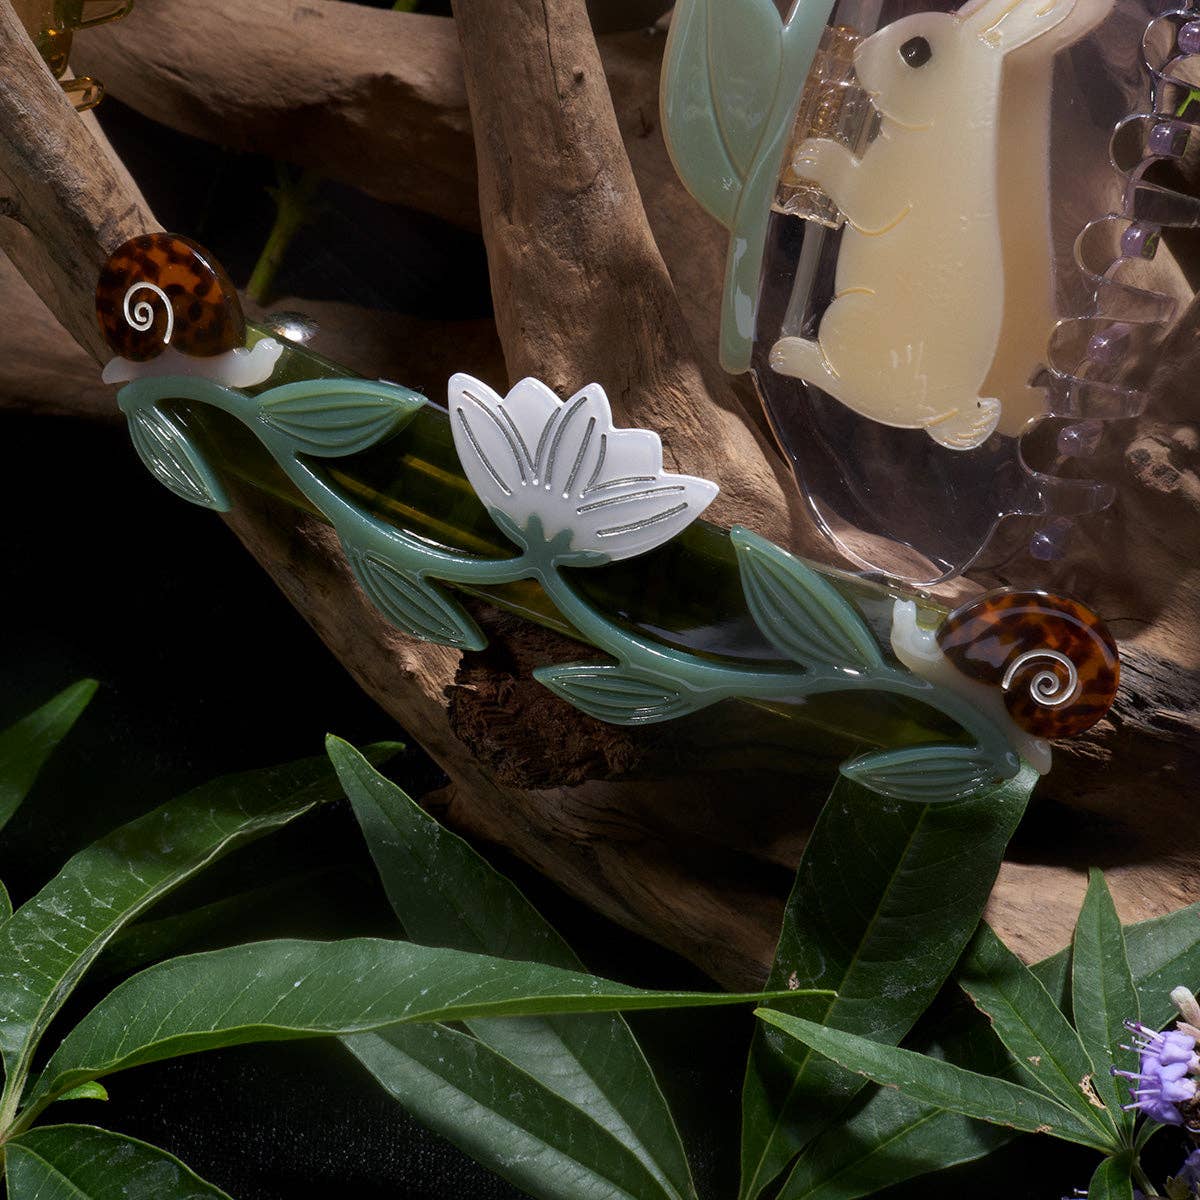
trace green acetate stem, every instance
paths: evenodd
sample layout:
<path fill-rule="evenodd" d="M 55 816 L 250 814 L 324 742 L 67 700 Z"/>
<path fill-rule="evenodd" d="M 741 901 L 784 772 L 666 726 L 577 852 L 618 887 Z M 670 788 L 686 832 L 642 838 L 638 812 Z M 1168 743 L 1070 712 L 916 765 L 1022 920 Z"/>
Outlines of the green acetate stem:
<path fill-rule="evenodd" d="M 690 710 L 734 697 L 808 727 L 823 750 L 818 731 L 829 730 L 850 743 L 906 748 L 934 742 L 961 742 L 964 732 L 1006 777 L 1017 763 L 1004 730 L 962 696 L 911 674 L 887 655 L 872 665 L 853 668 L 818 662 L 799 667 L 768 642 L 747 609 L 737 553 L 727 532 L 699 520 L 665 545 L 632 561 L 614 563 L 569 553 L 570 537 L 546 540 L 537 528 L 517 530 L 483 507 L 458 463 L 446 413 L 413 393 L 400 430 L 377 445 L 342 456 L 329 450 L 313 455 L 264 414 L 272 399 L 303 381 L 346 381 L 345 369 L 289 344 L 268 384 L 242 392 L 196 377 L 147 378 L 125 385 L 119 399 L 126 413 L 166 407 L 222 473 L 233 474 L 322 516 L 357 553 L 375 556 L 409 577 L 451 585 L 576 637 L 614 659 L 635 686 L 658 684 L 686 693 Z M 824 569 L 820 576 L 862 616 L 885 651 L 889 646 L 893 602 L 898 592 Z M 853 693 L 874 693 L 866 706 Z M 382 388 L 363 380 L 365 394 Z M 924 606 L 935 621 L 943 610 Z"/>

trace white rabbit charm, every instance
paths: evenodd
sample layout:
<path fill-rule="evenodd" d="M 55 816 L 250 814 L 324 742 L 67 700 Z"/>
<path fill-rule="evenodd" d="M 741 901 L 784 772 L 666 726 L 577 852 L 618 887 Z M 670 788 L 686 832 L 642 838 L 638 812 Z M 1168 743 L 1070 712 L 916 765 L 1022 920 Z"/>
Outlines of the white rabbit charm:
<path fill-rule="evenodd" d="M 1013 435 L 1042 408 L 1040 390 L 1029 386 L 1054 325 L 1049 224 L 1049 88 L 1052 57 L 1105 19 L 1114 0 L 973 0 L 954 13 L 921 12 L 898 20 L 862 41 L 854 55 L 855 74 L 881 117 L 879 132 L 859 159 L 832 139 L 807 139 L 796 150 L 794 170 L 818 184 L 847 218 L 836 266 L 836 296 L 822 316 L 816 340 L 785 335 L 771 349 L 771 366 L 780 373 L 808 381 L 860 414 L 890 426 L 924 429 L 935 442 L 957 451 L 979 447 L 998 428 Z M 1020 245 L 1002 244 L 1002 216 L 1007 237 L 1015 227 Z M 1006 288 L 1006 267 L 1015 277 Z"/>

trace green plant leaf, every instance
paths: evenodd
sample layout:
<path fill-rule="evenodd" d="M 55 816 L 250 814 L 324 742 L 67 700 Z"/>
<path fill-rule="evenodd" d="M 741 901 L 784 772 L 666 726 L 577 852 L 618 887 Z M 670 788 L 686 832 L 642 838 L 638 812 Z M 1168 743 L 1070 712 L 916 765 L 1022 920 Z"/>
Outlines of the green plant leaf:
<path fill-rule="evenodd" d="M 854 1109 L 803 1153 L 779 1200 L 857 1200 L 889 1185 L 957 1164 L 977 1160 L 1013 1139 L 1014 1132 L 915 1102 L 893 1088 L 878 1088 L 859 1100 Z M 1200 903 L 1174 913 L 1125 928 L 1124 935 L 1144 1023 L 1160 1029 L 1176 1013 L 1168 992 L 1179 983 L 1200 984 Z M 938 1055 L 980 1072 L 1001 1074 L 1016 1069 L 978 1013 L 965 1028 L 917 1044 L 917 1049 Z M 1055 999 L 1069 1004 L 1070 951 L 1063 951 L 1030 968 Z"/>
<path fill-rule="evenodd" d="M 584 1113 L 481 1041 L 442 1025 L 412 1024 L 342 1039 L 345 1045 L 383 1086 L 418 1119 L 536 1200 L 650 1200 L 674 1196 L 634 1153 Z"/>
<path fill-rule="evenodd" d="M 357 453 L 372 446 L 398 431 L 427 403 L 423 396 L 397 385 L 361 379 L 327 379 L 300 380 L 271 389 L 258 395 L 259 414 L 263 422 L 289 439 L 297 452 L 322 457 L 338 457 Z"/>
<path fill-rule="evenodd" d="M 405 633 L 417 639 L 462 649 L 482 650 L 488 641 L 465 610 L 438 585 L 394 566 L 372 551 L 360 549 L 348 536 L 343 535 L 343 547 L 352 570 L 363 591 L 389 622 Z"/>
<path fill-rule="evenodd" d="M 981 1158 L 1010 1140 L 1011 1131 L 926 1105 L 894 1089 L 881 1088 L 857 1104 L 849 1122 L 839 1122 L 821 1135 L 800 1155 L 780 1194 L 780 1200 L 859 1200 L 911 1178 Z"/>
<path fill-rule="evenodd" d="M 65 689 L 41 707 L 0 733 L 0 829 L 7 823 L 28 794 L 45 762 L 73 726 L 93 697 L 98 685 L 94 680 L 82 680 Z"/>
<path fill-rule="evenodd" d="M 533 673 L 538 682 L 589 716 L 612 724 L 631 725 L 651 724 L 673 719 L 693 710 L 697 705 L 677 687 L 648 680 L 620 666 L 601 663 L 582 662 L 538 668 Z"/>
<path fill-rule="evenodd" d="M 996 763 L 990 756 L 973 746 L 927 744 L 871 753 L 842 764 L 841 772 L 845 777 L 884 796 L 921 803 L 943 803 L 967 798 L 999 782 Z"/>
<path fill-rule="evenodd" d="M 200 1179 L 180 1161 L 164 1151 L 140 1141 L 102 1129 L 83 1125 L 61 1125 L 35 1128 L 10 1141 L 6 1147 L 7 1176 L 9 1200 L 230 1200 L 226 1193 Z"/>
<path fill-rule="evenodd" d="M 878 1083 L 897 1088 L 918 1101 L 1019 1131 L 1046 1133 L 1105 1152 L 1110 1148 L 1091 1125 L 1084 1123 L 1069 1110 L 1037 1092 L 1000 1078 L 977 1074 L 929 1056 L 882 1044 L 770 1009 L 758 1009 L 756 1015 L 807 1046 Z"/>
<path fill-rule="evenodd" d="M 981 925 L 959 968 L 958 982 L 988 1019 L 1000 1040 L 1012 1056 L 1023 1080 L 1066 1107 L 1116 1149 L 1121 1143 L 1117 1113 L 1100 1098 L 1108 1099 L 1110 1075 L 1101 1080 L 1080 1037 L 1038 979 L 997 937 L 987 925 Z"/>
<path fill-rule="evenodd" d="M 59 1102 L 82 1100 L 94 1100 L 107 1102 L 110 1098 L 107 1090 L 100 1082 L 92 1081 L 71 1089 L 59 1097 Z"/>
<path fill-rule="evenodd" d="M 7 967 L 0 975 L 0 1051 L 7 1074 L 6 1093 L 10 1103 L 21 1086 L 39 1038 L 85 972 L 120 929 L 177 886 L 238 845 L 280 827 L 338 792 L 327 760 L 318 758 L 282 767 L 223 778 L 168 803 L 118 829 L 72 857 L 56 877 L 0 927 L 0 959 Z"/>
<path fill-rule="evenodd" d="M 6 887 L 0 882 L 0 925 L 12 915 L 12 906 L 10 897 Z"/>
<path fill-rule="evenodd" d="M 1135 1113 L 1122 1110 L 1122 1090 L 1111 1073 L 1114 1067 L 1130 1069 L 1136 1066 L 1136 1056 L 1119 1050 L 1120 1043 L 1130 1040 L 1122 1022 L 1140 1020 L 1139 998 L 1132 979 L 1121 924 L 1102 872 L 1092 869 L 1088 889 L 1075 929 L 1072 956 L 1072 991 L 1075 1026 L 1093 1066 L 1096 1091 L 1107 1106 L 1126 1140 L 1132 1137 Z"/>
<path fill-rule="evenodd" d="M 737 552 L 744 594 L 752 616 L 761 631 L 781 654 L 804 666 L 828 666 L 869 671 L 885 665 L 876 640 L 855 608 L 812 568 L 768 540 L 741 527 L 732 528 L 730 538 Z"/>
<path fill-rule="evenodd" d="M 1170 998 L 1171 989 L 1181 985 L 1197 990 L 1200 986 L 1200 902 L 1165 916 L 1138 923 L 1123 930 L 1127 956 L 1138 997 L 1140 1020 L 1158 1030 L 1178 1014 Z"/>
<path fill-rule="evenodd" d="M 193 445 L 189 436 L 175 418 L 154 405 L 135 408 L 127 414 L 131 440 L 144 465 L 166 488 L 185 501 L 220 512 L 230 510 L 230 502 L 223 486 L 202 455 Z"/>
<path fill-rule="evenodd" d="M 833 987 L 838 998 L 798 1009 L 814 1019 L 885 1042 L 898 1043 L 936 995 L 974 931 L 1009 840 L 1021 818 L 1037 775 L 1029 768 L 1015 780 L 978 799 L 945 805 L 890 803 L 848 781 L 840 779 L 821 814 L 806 847 L 787 909 L 768 986 Z M 755 1033 L 743 1092 L 742 1197 L 758 1196 L 863 1084 L 858 1078 L 765 1027 Z"/>
<path fill-rule="evenodd" d="M 574 971 L 584 971 L 581 961 L 521 892 L 461 839 L 442 827 L 344 741 L 329 737 L 328 751 L 362 828 L 390 901 L 407 934 L 421 943 L 546 964 Z M 620 1015 L 595 1014 L 581 1016 L 472 1021 L 467 1024 L 476 1037 L 589 1117 L 639 1159 L 671 1196 L 695 1196 L 686 1156 L 669 1109 L 632 1033 Z M 548 1138 L 555 1133 L 538 1127 L 536 1117 L 559 1112 L 554 1106 L 523 1109 L 506 1104 L 499 1115 L 522 1128 L 524 1137 Z M 505 1069 L 481 1054 L 454 1060 L 502 1075 Z M 442 1085 L 469 1090 L 473 1081 L 457 1079 L 447 1064 Z M 404 1103 L 399 1074 L 395 1083 L 383 1082 Z M 425 1105 L 424 1095 L 415 1093 L 411 1107 Z M 494 1155 L 485 1162 L 499 1171 L 503 1165 Z"/>
<path fill-rule="evenodd" d="M 185 910 L 153 920 L 142 920 L 125 927 L 108 945 L 89 973 L 92 982 L 130 974 L 155 962 L 199 948 L 197 944 L 226 931 L 240 921 L 264 911 L 289 911 L 311 891 L 315 880 L 331 872 L 319 869 L 298 873 Z"/>
<path fill-rule="evenodd" d="M 1086 1200 L 1134 1200 L 1131 1173 L 1131 1160 L 1129 1154 L 1122 1154 L 1117 1156 L 1106 1158 L 1096 1170 L 1089 1184 Z"/>
<path fill-rule="evenodd" d="M 36 1106 L 81 1083 L 141 1064 L 229 1045 L 370 1032 L 407 1021 L 465 1021 L 473 1018 L 716 1006 L 762 999 L 762 995 L 651 991 L 557 968 L 387 940 L 362 938 L 333 942 L 286 940 L 268 941 L 192 955 L 157 964 L 119 985 L 65 1037 L 32 1090 L 29 1105 Z"/>

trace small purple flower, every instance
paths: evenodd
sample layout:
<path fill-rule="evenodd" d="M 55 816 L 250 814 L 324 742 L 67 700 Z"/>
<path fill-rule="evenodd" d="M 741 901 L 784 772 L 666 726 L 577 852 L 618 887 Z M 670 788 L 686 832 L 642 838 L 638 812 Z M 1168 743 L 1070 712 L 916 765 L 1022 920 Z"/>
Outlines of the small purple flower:
<path fill-rule="evenodd" d="M 1200 1060 L 1196 1053 L 1196 1039 L 1189 1034 L 1176 1030 L 1160 1033 L 1138 1023 L 1126 1022 L 1126 1026 L 1135 1036 L 1135 1045 L 1123 1049 L 1138 1051 L 1140 1056 L 1139 1071 L 1135 1073 L 1113 1069 L 1113 1074 L 1131 1079 L 1138 1085 L 1129 1090 L 1134 1103 L 1125 1106 L 1127 1110 L 1138 1109 L 1159 1123 L 1178 1126 L 1184 1122 L 1176 1105 L 1197 1097 L 1197 1084 L 1189 1073 L 1200 1068 Z"/>
<path fill-rule="evenodd" d="M 1200 1186 L 1200 1150 L 1193 1150 L 1185 1160 L 1176 1178 L 1180 1181 L 1195 1188 Z"/>

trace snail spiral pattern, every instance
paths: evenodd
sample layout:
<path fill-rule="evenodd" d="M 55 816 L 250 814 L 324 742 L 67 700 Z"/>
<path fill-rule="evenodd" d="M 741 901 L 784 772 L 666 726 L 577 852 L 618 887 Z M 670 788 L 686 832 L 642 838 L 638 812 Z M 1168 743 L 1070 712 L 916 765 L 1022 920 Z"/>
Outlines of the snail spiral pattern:
<path fill-rule="evenodd" d="M 96 294 L 97 317 L 106 342 L 120 357 L 133 362 L 145 362 L 161 354 L 168 346 L 197 359 L 220 355 L 243 346 L 247 330 L 236 289 L 222 267 L 207 251 L 186 237 L 161 233 L 144 235 L 128 240 L 112 254 L 101 273 Z"/>
<path fill-rule="evenodd" d="M 943 653 L 961 673 L 974 680 L 1000 688 L 1008 714 L 1019 727 L 1037 737 L 1051 740 L 1082 732 L 1099 720 L 1111 706 L 1119 683 L 1119 656 L 1115 641 L 1098 616 L 1074 600 L 1037 591 L 1003 591 L 990 594 L 965 605 L 947 618 L 936 638 Z"/>
<path fill-rule="evenodd" d="M 166 330 L 162 339 L 164 344 L 169 343 L 174 331 L 174 313 L 171 300 L 164 290 L 156 284 L 144 280 L 132 285 L 126 293 L 123 304 L 123 310 L 126 321 L 136 331 L 145 332 L 151 329 L 155 319 L 154 307 L 148 298 L 144 298 L 131 305 L 134 295 L 141 290 L 148 290 L 161 300 L 165 308 L 167 320 Z"/>

